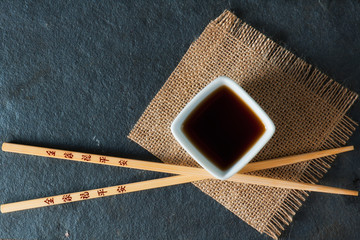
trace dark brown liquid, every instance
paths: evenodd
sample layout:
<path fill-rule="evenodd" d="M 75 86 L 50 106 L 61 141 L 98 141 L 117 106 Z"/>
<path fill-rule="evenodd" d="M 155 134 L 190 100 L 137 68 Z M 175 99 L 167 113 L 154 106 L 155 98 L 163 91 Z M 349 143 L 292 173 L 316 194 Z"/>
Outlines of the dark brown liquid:
<path fill-rule="evenodd" d="M 255 143 L 261 137 L 265 130 L 265 126 L 258 117 L 249 107 L 246 103 L 242 100 L 229 88 L 225 86 L 219 88 L 202 101 L 193 111 L 184 122 L 182 128 L 184 133 L 203 155 L 204 155 L 214 164 L 222 170 L 226 170 L 233 166 L 235 162 L 241 158 Z"/>

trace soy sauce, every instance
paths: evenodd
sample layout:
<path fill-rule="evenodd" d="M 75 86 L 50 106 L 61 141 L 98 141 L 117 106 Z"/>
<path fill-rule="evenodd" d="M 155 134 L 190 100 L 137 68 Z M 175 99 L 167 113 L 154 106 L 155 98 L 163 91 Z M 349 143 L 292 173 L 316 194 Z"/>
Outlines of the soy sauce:
<path fill-rule="evenodd" d="M 216 90 L 201 102 L 192 112 L 184 122 L 182 126 L 183 131 L 192 144 L 215 165 L 222 170 L 226 170 L 232 167 L 257 141 L 265 131 L 265 126 L 258 117 L 243 100 L 238 97 L 230 88 L 223 86 Z"/>

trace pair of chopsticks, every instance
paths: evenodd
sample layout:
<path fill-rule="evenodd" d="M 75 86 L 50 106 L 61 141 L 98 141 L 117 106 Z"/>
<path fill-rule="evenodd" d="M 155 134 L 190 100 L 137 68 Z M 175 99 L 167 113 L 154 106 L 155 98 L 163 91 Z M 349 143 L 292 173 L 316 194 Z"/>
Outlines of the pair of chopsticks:
<path fill-rule="evenodd" d="M 127 184 L 72 193 L 11 203 L 3 204 L 0 207 L 2 213 L 5 213 L 66 203 L 86 200 L 127 193 L 169 186 L 202 180 L 215 178 L 204 169 L 200 168 L 175 165 L 122 158 L 70 151 L 32 146 L 9 143 L 3 143 L 2 150 L 6 152 L 10 152 L 76 161 L 106 165 L 136 169 L 154 171 L 179 175 L 168 177 Z M 297 163 L 354 150 L 354 146 L 347 146 L 345 147 L 337 148 L 315 152 L 252 163 L 247 164 L 239 173 L 227 180 L 235 182 L 290 189 L 356 196 L 359 196 L 357 191 L 306 183 L 301 183 L 249 175 L 245 175 L 244 173 L 278 167 Z"/>

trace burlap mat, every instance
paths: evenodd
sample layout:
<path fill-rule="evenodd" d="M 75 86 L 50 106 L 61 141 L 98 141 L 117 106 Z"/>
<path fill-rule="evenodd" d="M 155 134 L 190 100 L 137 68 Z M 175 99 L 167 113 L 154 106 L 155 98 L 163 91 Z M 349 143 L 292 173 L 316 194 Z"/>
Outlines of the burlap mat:
<path fill-rule="evenodd" d="M 199 38 L 194 42 L 167 81 L 151 102 L 129 135 L 131 139 L 165 162 L 181 165 L 198 166 L 180 146 L 171 134 L 170 127 L 173 120 L 186 104 L 204 87 L 219 76 L 227 76 L 236 81 L 257 101 L 273 121 L 276 127 L 276 132 L 272 139 L 253 161 L 257 161 L 284 156 L 337 147 L 343 145 L 355 129 L 355 123 L 345 114 L 358 96 L 343 87 L 313 67 L 278 45 L 250 26 L 238 19 L 230 11 L 226 11 L 209 24 Z M 214 180 L 206 180 L 192 183 L 257 230 L 276 239 L 291 221 L 293 216 L 307 196 L 307 192 Z M 253 173 L 257 175 L 304 182 L 316 182 L 327 170 L 335 157 L 329 157 L 315 160 L 310 163 L 304 163 Z"/>

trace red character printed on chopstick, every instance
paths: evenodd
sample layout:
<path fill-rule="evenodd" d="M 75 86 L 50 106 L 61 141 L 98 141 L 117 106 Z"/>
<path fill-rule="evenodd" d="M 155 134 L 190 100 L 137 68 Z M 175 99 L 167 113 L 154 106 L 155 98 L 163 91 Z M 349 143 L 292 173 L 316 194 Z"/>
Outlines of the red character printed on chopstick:
<path fill-rule="evenodd" d="M 82 155 L 82 160 L 87 161 L 91 161 L 91 155 Z"/>
<path fill-rule="evenodd" d="M 102 163 L 105 163 L 110 160 L 106 159 L 106 157 L 99 157 L 99 161 Z"/>
<path fill-rule="evenodd" d="M 64 202 L 68 202 L 72 201 L 72 196 L 71 198 L 70 194 L 67 194 L 63 196 L 62 199 Z"/>
<path fill-rule="evenodd" d="M 50 156 L 55 156 L 55 153 L 57 152 L 53 151 L 46 151 L 46 153 Z"/>
<path fill-rule="evenodd" d="M 73 157 L 73 153 L 65 152 L 64 155 L 65 159 L 66 158 L 72 159 Z"/>
<path fill-rule="evenodd" d="M 83 192 L 85 193 L 81 193 L 80 196 L 81 199 L 88 199 L 90 197 L 89 192 Z"/>
<path fill-rule="evenodd" d="M 129 161 L 126 160 L 120 160 L 119 163 L 120 166 L 127 166 L 127 162 Z"/>
<path fill-rule="evenodd" d="M 47 199 L 43 201 L 49 205 L 52 204 L 54 204 L 54 198 L 45 198 Z"/>
<path fill-rule="evenodd" d="M 121 193 L 125 193 L 126 191 L 126 186 L 119 186 L 117 189 L 118 192 Z"/>
<path fill-rule="evenodd" d="M 105 196 L 105 192 L 106 193 L 108 192 L 103 190 L 105 189 L 102 189 L 97 191 L 99 197 L 100 196 Z"/>

